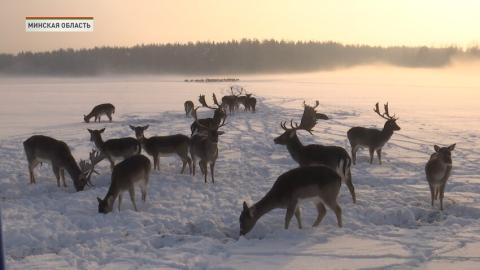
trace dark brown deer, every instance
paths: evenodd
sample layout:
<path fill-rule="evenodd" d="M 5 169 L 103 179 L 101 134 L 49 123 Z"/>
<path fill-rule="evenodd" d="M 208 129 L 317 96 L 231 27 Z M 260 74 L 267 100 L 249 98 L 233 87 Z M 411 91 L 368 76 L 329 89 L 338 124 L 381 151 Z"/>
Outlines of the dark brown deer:
<path fill-rule="evenodd" d="M 108 213 L 112 211 L 115 200 L 118 196 L 118 212 L 120 209 L 122 198 L 122 193 L 128 190 L 131 201 L 135 211 L 138 211 L 135 201 L 135 185 L 140 186 L 142 197 L 142 201 L 146 202 L 147 189 L 149 180 L 149 176 L 151 168 L 151 164 L 149 159 L 143 155 L 136 155 L 129 157 L 116 165 L 115 166 L 112 172 L 111 179 L 111 183 L 108 191 L 104 199 L 96 198 L 99 204 L 98 209 L 99 213 Z"/>
<path fill-rule="evenodd" d="M 325 114 L 316 112 L 315 115 L 317 120 L 329 120 L 329 117 Z M 314 106 L 310 106 L 315 109 L 319 106 L 319 102 L 318 100 L 316 101 Z M 305 102 L 304 100 L 304 107 L 307 106 L 308 106 Z"/>
<path fill-rule="evenodd" d="M 203 107 L 208 108 L 214 110 L 214 113 L 213 118 L 209 118 L 199 119 L 195 120 L 191 125 L 191 132 L 192 136 L 195 132 L 202 132 L 202 126 L 203 127 L 212 127 L 217 126 L 222 122 L 220 121 L 225 120 L 226 116 L 226 114 L 224 110 L 221 105 L 218 104 L 215 94 L 213 94 L 213 98 L 215 103 L 218 107 L 213 107 L 208 105 L 205 100 L 205 95 L 200 95 L 199 97 L 199 101 L 202 106 Z M 194 113 L 196 118 L 196 112 L 199 107 L 196 107 L 192 112 L 192 118 Z M 204 131 L 206 132 L 206 130 L 203 130 Z"/>
<path fill-rule="evenodd" d="M 217 157 L 218 157 L 218 137 L 225 132 L 217 130 L 225 125 L 225 118 L 223 118 L 223 122 L 217 125 L 212 123 L 210 126 L 205 126 L 198 122 L 198 125 L 202 127 L 206 132 L 202 133 L 196 133 L 191 137 L 190 142 L 190 152 L 192 160 L 193 168 L 193 175 L 195 175 L 196 161 L 198 158 L 199 162 L 199 166 L 204 176 L 205 183 L 207 183 L 207 176 L 208 172 L 207 168 L 209 164 L 210 167 L 212 183 L 214 183 L 214 169 Z M 193 116 L 197 122 L 196 110 L 194 110 Z"/>
<path fill-rule="evenodd" d="M 190 173 L 192 173 L 191 164 L 191 160 L 188 154 L 189 151 L 190 139 L 189 137 L 182 134 L 178 134 L 166 136 L 154 136 L 149 138 L 145 137 L 144 132 L 150 125 L 142 126 L 134 126 L 130 125 L 130 127 L 135 133 L 137 140 L 141 143 L 142 147 L 147 153 L 153 157 L 154 162 L 154 169 L 160 170 L 160 156 L 166 156 L 174 154 L 178 155 L 181 159 L 183 163 L 181 173 L 183 173 L 187 164 L 188 164 Z"/>
<path fill-rule="evenodd" d="M 234 94 L 233 89 L 233 87 L 230 87 L 231 94 L 222 97 L 222 104 L 219 106 L 222 106 L 226 112 L 228 108 L 229 113 L 231 114 L 237 109 L 238 105 L 238 97 L 239 95 Z"/>
<path fill-rule="evenodd" d="M 139 142 L 134 138 L 129 137 L 123 138 L 110 139 L 104 142 L 101 135 L 105 130 L 105 128 L 98 130 L 87 129 L 90 134 L 90 141 L 94 142 L 97 149 L 109 160 L 112 170 L 115 164 L 115 159 L 124 159 L 131 156 L 136 154 L 140 154 L 141 150 L 141 146 Z"/>
<path fill-rule="evenodd" d="M 189 101 L 185 101 L 184 106 L 185 111 L 186 115 L 186 117 L 191 116 L 191 114 L 194 108 L 194 103 L 192 101 L 188 100 Z"/>
<path fill-rule="evenodd" d="M 106 104 L 100 104 L 94 107 L 90 113 L 86 115 L 84 115 L 84 120 L 87 124 L 93 116 L 94 118 L 94 122 L 100 122 L 101 118 L 102 115 L 106 115 L 109 119 L 109 122 L 112 122 L 112 116 L 115 112 L 115 108 L 112 104 L 108 103 L 104 103 Z"/>
<path fill-rule="evenodd" d="M 60 180 L 62 180 L 64 188 L 66 187 L 64 171 L 66 170 L 70 176 L 74 184 L 76 191 L 82 191 L 87 184 L 90 184 L 90 178 L 95 166 L 101 159 L 96 153 L 90 155 L 91 162 L 89 165 L 86 161 L 81 161 L 79 166 L 72 155 L 70 150 L 66 143 L 47 136 L 39 135 L 34 135 L 23 142 L 24 150 L 27 158 L 31 185 L 36 183 L 34 172 L 35 167 L 42 162 L 46 162 L 50 164 L 57 180 L 57 186 L 60 187 Z"/>
<path fill-rule="evenodd" d="M 451 153 L 454 149 L 456 144 L 453 144 L 447 147 L 440 147 L 434 144 L 435 153 L 431 155 L 431 156 L 425 167 L 426 177 L 429 184 L 431 195 L 431 202 L 432 208 L 435 200 L 439 197 L 440 203 L 440 209 L 443 210 L 443 205 L 444 191 L 446 183 L 450 176 L 452 168 L 452 162 Z"/>
<path fill-rule="evenodd" d="M 389 113 L 388 102 L 384 106 L 384 112 L 382 115 L 379 110 L 379 103 L 376 103 L 374 110 L 379 116 L 386 120 L 384 127 L 382 130 L 372 128 L 356 127 L 351 128 L 347 133 L 348 138 L 351 146 L 351 150 L 352 154 L 353 164 L 356 164 L 356 154 L 357 150 L 361 147 L 368 147 L 370 156 L 370 164 L 374 163 L 373 162 L 374 153 L 376 150 L 380 165 L 382 163 L 381 158 L 382 147 L 387 143 L 395 131 L 401 130 L 396 121 L 399 119 L 394 116 L 396 115 L 391 116 Z"/>
<path fill-rule="evenodd" d="M 307 167 L 300 167 L 289 171 L 279 176 L 268 193 L 259 201 L 250 207 L 244 201 L 243 210 L 239 218 L 240 226 L 240 235 L 244 235 L 251 231 L 260 217 L 272 210 L 278 208 L 287 209 L 283 228 L 288 229 L 291 218 L 295 215 L 299 228 L 302 229 L 301 215 L 299 205 L 300 201 L 307 199 L 313 199 L 317 209 L 318 215 L 313 225 L 315 227 L 319 225 L 326 213 L 325 205 L 335 212 L 338 226 L 342 228 L 342 212 L 341 207 L 337 204 L 337 199 L 341 185 L 341 181 L 340 177 L 336 172 L 325 166 L 311 166 Z"/>
<path fill-rule="evenodd" d="M 290 128 L 287 128 L 286 121 L 280 124 L 285 133 L 274 139 L 275 144 L 286 145 L 287 149 L 292 157 L 301 167 L 319 165 L 324 165 L 334 170 L 340 175 L 342 180 L 347 186 L 351 194 L 353 202 L 356 203 L 356 197 L 352 180 L 351 172 L 350 168 L 351 164 L 351 160 L 347 152 L 344 148 L 336 146 L 326 146 L 317 144 L 305 145 L 302 144 L 299 139 L 296 132 L 298 130 L 304 130 L 312 134 L 313 129 L 317 122 L 315 108 L 304 104 L 304 112 L 299 126 L 295 122 L 295 126 L 292 119 L 290 123 Z"/>

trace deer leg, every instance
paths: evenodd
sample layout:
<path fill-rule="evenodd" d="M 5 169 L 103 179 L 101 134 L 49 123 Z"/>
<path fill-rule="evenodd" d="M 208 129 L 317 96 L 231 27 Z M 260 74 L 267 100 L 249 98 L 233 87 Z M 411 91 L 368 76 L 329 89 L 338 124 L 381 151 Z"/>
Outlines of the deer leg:
<path fill-rule="evenodd" d="M 158 169 L 157 168 L 158 160 L 158 155 L 153 155 L 153 160 L 154 170 Z"/>
<path fill-rule="evenodd" d="M 113 169 L 115 165 L 114 160 L 110 157 L 112 156 L 107 155 L 107 159 L 109 160 L 111 169 L 113 172 Z"/>
<path fill-rule="evenodd" d="M 379 161 L 380 166 L 382 163 L 381 159 L 381 155 L 382 149 L 381 148 L 376 150 Z"/>
<path fill-rule="evenodd" d="M 439 189 L 440 205 L 440 210 L 443 210 L 443 204 L 444 192 L 445 184 L 442 184 Z"/>
<path fill-rule="evenodd" d="M 429 184 L 430 191 L 431 195 L 431 205 L 433 208 L 434 204 L 434 196 L 435 190 L 432 184 Z"/>
<path fill-rule="evenodd" d="M 370 164 L 373 164 L 374 150 L 373 148 L 369 148 L 370 162 Z"/>
<path fill-rule="evenodd" d="M 316 204 L 316 206 L 318 214 L 317 218 L 313 224 L 312 227 L 317 227 L 323 219 L 326 214 L 326 209 L 323 203 L 320 202 Z"/>
<path fill-rule="evenodd" d="M 356 153 L 358 149 L 357 146 L 353 145 L 351 147 L 352 160 L 354 165 L 356 164 Z"/>
<path fill-rule="evenodd" d="M 30 179 L 30 184 L 35 184 L 36 182 L 34 173 L 34 169 L 39 163 L 38 161 L 34 160 L 30 161 L 32 162 L 29 161 L 29 166 L 28 164 L 29 169 Z"/>
<path fill-rule="evenodd" d="M 215 162 L 211 162 L 213 163 L 210 163 L 210 169 L 212 181 L 213 184 L 214 182 L 214 170 Z"/>
<path fill-rule="evenodd" d="M 60 169 L 59 167 L 52 164 L 52 169 L 57 180 L 57 186 L 60 187 Z"/>
<path fill-rule="evenodd" d="M 288 229 L 290 221 L 294 214 L 296 210 L 297 206 L 297 201 L 291 203 L 290 204 L 287 208 L 285 219 L 284 229 Z"/>
<path fill-rule="evenodd" d="M 347 173 L 346 184 L 352 197 L 353 203 L 356 203 L 356 196 L 354 188 L 352 181 L 352 177 L 351 172 L 349 169 Z"/>
<path fill-rule="evenodd" d="M 122 195 L 123 194 L 119 193 L 118 198 L 118 211 L 120 212 L 121 209 Z"/>
<path fill-rule="evenodd" d="M 434 192 L 435 190 L 434 195 L 434 199 L 437 200 L 438 198 L 439 191 L 439 187 L 434 187 Z"/>
<path fill-rule="evenodd" d="M 207 162 L 203 162 L 202 160 L 202 165 L 201 165 L 203 169 L 204 177 L 204 182 L 207 183 L 207 176 L 208 172 L 207 167 Z"/>
<path fill-rule="evenodd" d="M 337 218 L 337 221 L 338 227 L 342 227 L 343 226 L 342 221 L 342 210 L 341 208 L 336 201 L 331 202 L 327 203 L 327 205 L 330 209 L 334 211 Z"/>
<path fill-rule="evenodd" d="M 65 171 L 64 169 L 60 169 L 60 174 L 63 184 L 64 187 L 67 187 L 65 180 Z"/>
<path fill-rule="evenodd" d="M 192 173 L 192 161 L 190 157 L 189 158 L 187 154 L 187 158 L 186 156 L 187 160 L 187 162 L 189 167 L 189 171 L 191 175 Z"/>
<path fill-rule="evenodd" d="M 138 211 L 135 201 L 135 190 L 133 185 L 129 188 L 129 192 L 132 203 L 133 206 L 135 211 Z"/>
<path fill-rule="evenodd" d="M 108 119 L 109 117 L 109 122 L 112 122 L 112 118 L 111 114 L 107 114 Z"/>
<path fill-rule="evenodd" d="M 295 211 L 295 215 L 299 229 L 302 229 L 301 214 L 300 207 L 297 206 L 296 210 Z"/>
<path fill-rule="evenodd" d="M 193 158 L 192 161 L 192 172 L 193 176 L 195 176 L 196 162 L 195 158 Z"/>

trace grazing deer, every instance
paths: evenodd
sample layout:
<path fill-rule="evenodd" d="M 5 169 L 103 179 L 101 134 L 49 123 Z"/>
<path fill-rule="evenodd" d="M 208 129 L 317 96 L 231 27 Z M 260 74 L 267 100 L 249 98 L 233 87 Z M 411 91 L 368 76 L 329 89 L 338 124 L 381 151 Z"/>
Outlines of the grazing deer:
<path fill-rule="evenodd" d="M 319 165 L 324 165 L 334 170 L 340 175 L 342 180 L 348 187 L 354 203 L 356 202 L 356 197 L 352 180 L 351 172 L 350 168 L 351 164 L 351 160 L 347 152 L 344 148 L 336 146 L 326 146 L 317 144 L 305 145 L 302 144 L 299 139 L 296 132 L 298 130 L 304 130 L 312 134 L 313 128 L 316 124 L 316 113 L 315 108 L 304 104 L 304 111 L 300 125 L 295 123 L 295 127 L 292 119 L 290 123 L 290 128 L 286 128 L 286 122 L 279 124 L 284 131 L 284 133 L 273 140 L 275 144 L 286 145 L 287 149 L 292 157 L 301 167 Z"/>
<path fill-rule="evenodd" d="M 451 153 L 454 149 L 456 144 L 453 144 L 447 147 L 440 147 L 434 144 L 435 153 L 431 155 L 431 156 L 425 167 L 426 177 L 429 184 L 431 195 L 431 204 L 433 208 L 433 204 L 434 206 L 434 202 L 439 196 L 440 202 L 440 209 L 443 210 L 443 205 L 444 191 L 446 183 L 451 173 L 452 165 Z"/>
<path fill-rule="evenodd" d="M 36 183 L 34 172 L 35 167 L 42 162 L 46 162 L 50 164 L 57 180 L 57 186 L 60 187 L 60 180 L 62 180 L 64 188 L 66 187 L 64 171 L 66 170 L 70 176 L 74 184 L 76 191 L 82 191 L 87 184 L 90 184 L 90 178 L 95 166 L 101 159 L 97 153 L 90 154 L 91 163 L 90 164 L 84 161 L 81 161 L 79 166 L 72 155 L 70 150 L 66 143 L 47 136 L 39 135 L 34 135 L 23 142 L 24 150 L 27 158 L 31 185 Z"/>
<path fill-rule="evenodd" d="M 394 116 L 390 116 L 389 112 L 388 103 L 384 104 L 384 112 L 382 115 L 379 110 L 379 103 L 377 102 L 375 106 L 374 111 L 381 117 L 386 120 L 384 127 L 382 130 L 372 128 L 356 127 L 351 128 L 347 133 L 348 138 L 351 146 L 351 150 L 352 154 L 353 164 L 356 164 L 356 153 L 359 148 L 363 146 L 368 147 L 370 156 L 370 164 L 374 163 L 373 162 L 374 153 L 376 150 L 379 161 L 379 164 L 382 164 L 381 158 L 381 154 L 382 148 L 388 141 L 390 139 L 394 132 L 400 130 L 400 128 L 396 122 L 399 119 Z"/>
<path fill-rule="evenodd" d="M 192 160 L 193 168 L 192 172 L 195 177 L 196 160 L 199 159 L 199 166 L 204 176 L 205 183 L 207 183 L 207 167 L 210 163 L 210 167 L 212 183 L 214 183 L 214 168 L 216 160 L 218 156 L 218 137 L 225 133 L 222 131 L 218 131 L 219 128 L 225 125 L 225 117 L 222 123 L 217 125 L 204 126 L 198 122 L 195 109 L 193 114 L 195 119 L 198 125 L 203 127 L 202 128 L 207 131 L 204 133 L 196 133 L 191 137 L 190 142 L 190 152 Z"/>
<path fill-rule="evenodd" d="M 84 122 L 89 123 L 91 118 L 94 117 L 94 122 L 100 122 L 101 116 L 105 115 L 109 118 L 109 122 L 112 122 L 112 116 L 115 112 L 115 108 L 112 104 L 108 103 L 104 103 L 106 104 L 101 104 L 94 107 L 91 112 L 87 115 L 84 115 Z"/>
<path fill-rule="evenodd" d="M 301 216 L 299 204 L 301 200 L 313 199 L 319 214 L 313 224 L 313 228 L 319 225 L 326 213 L 325 205 L 335 212 L 338 226 L 342 227 L 341 207 L 337 204 L 337 198 L 341 185 L 341 180 L 338 174 L 329 168 L 324 166 L 311 166 L 307 167 L 300 167 L 289 171 L 279 176 L 268 193 L 259 201 L 250 207 L 244 201 L 243 210 L 239 218 L 240 224 L 240 235 L 244 235 L 250 232 L 260 217 L 272 210 L 278 208 L 287 209 L 283 228 L 288 229 L 291 218 L 295 215 L 299 228 L 302 228 Z"/>
<path fill-rule="evenodd" d="M 160 170 L 160 164 L 159 157 L 162 155 L 166 155 L 177 154 L 181 159 L 183 163 L 181 171 L 182 175 L 188 162 L 190 173 L 192 173 L 191 164 L 191 160 L 188 154 L 189 150 L 190 138 L 182 134 L 178 134 L 167 136 L 154 136 L 149 138 L 145 137 L 144 132 L 150 125 L 142 126 L 134 126 L 130 125 L 130 127 L 135 133 L 137 139 L 140 143 L 142 147 L 147 153 L 153 157 L 154 162 L 154 169 Z"/>
<path fill-rule="evenodd" d="M 208 105 L 205 100 L 205 95 L 200 95 L 199 98 L 199 102 L 201 103 L 202 107 L 208 108 L 214 110 L 214 113 L 213 118 L 207 118 L 195 120 L 191 125 L 191 132 L 192 136 L 195 132 L 200 132 L 202 131 L 202 127 L 210 127 L 218 126 L 222 120 L 226 119 L 226 114 L 224 110 L 221 105 L 218 104 L 215 94 L 213 94 L 213 98 L 215 103 L 217 106 L 216 108 Z M 196 112 L 199 107 L 198 107 L 192 110 L 192 117 L 195 112 L 195 118 L 196 116 Z"/>
<path fill-rule="evenodd" d="M 192 112 L 194 108 L 194 103 L 192 101 L 188 100 L 189 101 L 185 101 L 184 105 L 185 113 L 186 113 L 186 117 L 188 117 Z"/>
<path fill-rule="evenodd" d="M 97 149 L 109 160 L 112 170 L 115 164 L 114 160 L 120 158 L 124 159 L 131 156 L 136 154 L 140 154 L 141 150 L 141 146 L 139 142 L 134 138 L 129 137 L 125 138 L 110 139 L 104 142 L 101 135 L 105 130 L 105 128 L 98 130 L 87 129 L 90 134 L 90 141 L 94 142 Z"/>
<path fill-rule="evenodd" d="M 128 190 L 131 201 L 135 211 L 138 211 L 135 201 L 135 185 L 140 186 L 142 197 L 142 202 L 146 201 L 147 188 L 149 179 L 149 175 L 151 168 L 151 164 L 149 159 L 143 155 L 138 154 L 129 157 L 116 165 L 113 169 L 111 177 L 111 183 L 108 191 L 103 200 L 97 197 L 99 205 L 98 208 L 99 213 L 108 213 L 112 211 L 115 200 L 118 196 L 118 212 L 120 209 L 122 198 L 122 193 Z"/>

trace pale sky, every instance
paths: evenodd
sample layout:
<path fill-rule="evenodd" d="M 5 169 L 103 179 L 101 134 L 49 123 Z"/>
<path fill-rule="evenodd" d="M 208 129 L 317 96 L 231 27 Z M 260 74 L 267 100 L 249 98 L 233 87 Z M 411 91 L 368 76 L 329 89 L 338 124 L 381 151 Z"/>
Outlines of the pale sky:
<path fill-rule="evenodd" d="M 292 1 L 282 0 L 139 0 L 0 0 L 0 53 L 14 53 L 22 51 L 42 51 L 63 48 L 89 48 L 97 46 L 129 46 L 140 44 L 198 41 L 221 41 L 246 38 L 268 39 L 334 41 L 351 44 L 386 45 L 413 45 L 442 46 L 457 45 L 463 47 L 475 45 L 480 42 L 480 1 L 472 0 L 299 0 Z M 93 16 L 95 20 L 95 31 L 91 33 L 25 33 L 25 16 Z"/>

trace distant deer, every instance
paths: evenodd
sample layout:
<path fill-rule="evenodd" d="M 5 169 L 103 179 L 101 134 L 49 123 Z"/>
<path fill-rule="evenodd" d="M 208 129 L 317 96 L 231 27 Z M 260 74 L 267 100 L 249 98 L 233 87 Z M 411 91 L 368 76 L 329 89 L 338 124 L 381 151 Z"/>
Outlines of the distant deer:
<path fill-rule="evenodd" d="M 193 114 L 196 121 L 198 125 L 202 127 L 207 133 L 196 133 L 191 137 L 190 142 L 190 152 L 192 160 L 193 166 L 193 175 L 195 175 L 196 161 L 199 158 L 199 166 L 204 176 L 205 183 L 207 183 L 207 166 L 210 165 L 212 183 L 214 183 L 214 168 L 216 160 L 218 156 L 218 137 L 225 132 L 217 130 L 225 124 L 225 118 L 223 118 L 223 122 L 217 125 L 212 123 L 210 126 L 205 126 L 197 121 L 196 108 Z"/>
<path fill-rule="evenodd" d="M 215 94 L 213 94 L 214 103 L 218 106 L 216 107 L 212 107 L 207 104 L 205 100 L 205 95 L 200 95 L 199 97 L 199 101 L 202 106 L 203 107 L 208 108 L 214 110 L 214 113 L 213 118 L 196 119 L 191 125 L 191 132 L 192 136 L 195 132 L 199 132 L 202 131 L 202 127 L 211 127 L 218 126 L 221 122 L 223 118 L 223 121 L 226 117 L 226 114 L 224 110 L 221 105 L 218 104 Z M 196 107 L 192 112 L 192 117 L 195 112 L 195 118 L 196 116 L 196 112 L 199 107 Z"/>
<path fill-rule="evenodd" d="M 106 115 L 109 119 L 109 122 L 112 122 L 112 116 L 115 112 L 115 108 L 112 104 L 108 103 L 104 103 L 106 104 L 101 104 L 94 107 L 90 113 L 86 115 L 84 115 L 84 122 L 89 123 L 91 118 L 94 117 L 94 122 L 100 122 L 101 118 L 102 115 Z"/>
<path fill-rule="evenodd" d="M 317 209 L 318 215 L 313 225 L 315 227 L 319 225 L 326 213 L 325 205 L 335 212 L 338 226 L 342 227 L 341 207 L 337 204 L 337 199 L 341 185 L 341 180 L 338 174 L 329 168 L 324 166 L 311 166 L 309 167 L 300 167 L 289 171 L 279 176 L 268 193 L 259 201 L 250 207 L 244 201 L 243 210 L 239 218 L 240 224 L 240 235 L 244 235 L 250 232 L 260 217 L 274 209 L 280 208 L 287 209 L 285 219 L 284 228 L 288 229 L 291 218 L 295 215 L 299 228 L 302 228 L 301 216 L 299 202 L 308 199 L 313 199 Z"/>
<path fill-rule="evenodd" d="M 297 130 L 304 130 L 312 134 L 313 129 L 316 124 L 316 113 L 315 108 L 304 104 L 304 111 L 300 125 L 295 123 L 295 127 L 292 119 L 290 123 L 290 128 L 286 128 L 286 121 L 280 124 L 285 133 L 274 139 L 275 144 L 286 145 L 287 149 L 292 157 L 301 167 L 319 165 L 324 165 L 334 170 L 340 175 L 342 180 L 348 187 L 354 203 L 356 202 L 356 198 L 350 168 L 351 164 L 351 160 L 347 152 L 344 148 L 336 146 L 326 146 L 317 144 L 313 144 L 304 146 L 300 141 L 296 133 Z"/>
<path fill-rule="evenodd" d="M 140 154 L 141 150 L 141 146 L 139 142 L 134 138 L 129 137 L 125 138 L 110 139 L 104 142 L 101 135 L 105 130 L 105 128 L 98 130 L 87 129 L 90 134 L 90 141 L 94 142 L 97 149 L 109 160 L 112 170 L 115 164 L 114 159 L 124 159 L 131 156 L 136 154 Z"/>
<path fill-rule="evenodd" d="M 315 115 L 316 119 L 319 120 L 329 120 L 329 117 L 326 115 L 325 114 L 316 112 Z M 310 106 L 314 109 L 315 109 L 319 106 L 319 102 L 318 100 L 316 101 L 314 106 Z M 308 106 L 305 102 L 304 100 L 304 107 L 307 106 Z"/>
<path fill-rule="evenodd" d="M 192 101 L 188 100 L 189 101 L 185 101 L 184 106 L 185 111 L 186 115 L 186 117 L 191 116 L 191 114 L 194 108 L 194 103 Z"/>
<path fill-rule="evenodd" d="M 190 138 L 182 134 L 178 134 L 166 136 L 154 136 L 149 138 L 145 137 L 144 132 L 150 125 L 142 126 L 134 126 L 130 125 L 130 127 L 135 133 L 137 140 L 141 143 L 142 147 L 147 153 L 153 157 L 154 162 L 154 169 L 160 170 L 160 161 L 159 157 L 163 155 L 167 155 L 176 154 L 180 157 L 183 163 L 181 173 L 183 173 L 185 169 L 187 162 L 189 167 L 190 173 L 192 173 L 191 164 L 191 160 L 188 154 L 189 150 Z"/>
<path fill-rule="evenodd" d="M 374 153 L 376 150 L 379 161 L 379 164 L 382 164 L 381 158 L 381 154 L 382 148 L 388 141 L 390 139 L 394 132 L 400 130 L 400 128 L 396 122 L 399 119 L 394 116 L 390 116 L 389 112 L 388 103 L 384 104 L 384 112 L 382 115 L 379 110 L 379 103 L 376 103 L 374 110 L 378 115 L 388 121 L 386 121 L 382 130 L 372 128 L 356 127 L 351 128 L 347 133 L 348 138 L 351 146 L 351 150 L 352 154 L 353 164 L 356 164 L 356 153 L 359 148 L 363 146 L 368 147 L 370 156 L 370 164 L 374 163 L 373 162 Z"/>
<path fill-rule="evenodd" d="M 39 135 L 34 135 L 23 142 L 24 150 L 27 158 L 30 176 L 30 183 L 35 184 L 36 182 L 34 172 L 35 167 L 42 162 L 46 162 L 50 164 L 57 180 L 57 186 L 60 187 L 60 180 L 62 180 L 64 188 L 66 187 L 64 171 L 66 170 L 70 176 L 74 184 L 76 191 L 82 191 L 87 184 L 90 184 L 90 178 L 95 166 L 102 158 L 94 152 L 90 154 L 91 163 L 90 164 L 84 161 L 81 161 L 79 166 L 72 155 L 70 150 L 66 143 L 47 136 Z"/>
<path fill-rule="evenodd" d="M 451 173 L 452 165 L 451 153 L 454 149 L 456 144 L 453 144 L 447 147 L 440 147 L 434 144 L 435 153 L 431 155 L 431 156 L 425 167 L 426 177 L 429 184 L 431 195 L 431 204 L 433 208 L 434 202 L 439 196 L 440 202 L 440 209 L 443 210 L 443 205 L 444 191 L 446 183 Z"/>
<path fill-rule="evenodd" d="M 227 107 L 230 114 L 231 114 L 235 111 L 238 106 L 238 97 L 239 95 L 234 94 L 233 89 L 233 87 L 230 87 L 231 95 L 227 95 L 222 97 L 222 102 L 221 106 L 224 108 L 225 112 L 227 109 Z"/>
<path fill-rule="evenodd" d="M 246 108 L 248 111 L 252 111 L 254 114 L 256 110 L 256 105 L 257 101 L 256 98 L 251 96 L 253 94 L 246 94 Z"/>
<path fill-rule="evenodd" d="M 108 213 L 112 211 L 115 200 L 118 196 L 118 212 L 120 209 L 122 198 L 122 193 L 128 190 L 131 201 L 135 211 L 138 211 L 135 201 L 135 184 L 141 188 L 142 200 L 144 203 L 146 200 L 147 189 L 149 180 L 149 175 L 151 168 L 151 164 L 149 159 L 143 155 L 135 155 L 130 157 L 129 157 L 116 165 L 113 169 L 111 177 L 111 183 L 108 191 L 103 200 L 97 197 L 97 200 L 99 204 L 98 209 L 99 213 Z"/>

